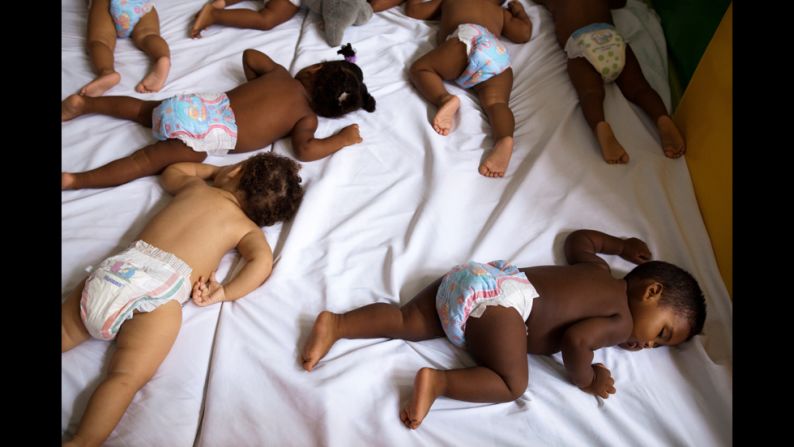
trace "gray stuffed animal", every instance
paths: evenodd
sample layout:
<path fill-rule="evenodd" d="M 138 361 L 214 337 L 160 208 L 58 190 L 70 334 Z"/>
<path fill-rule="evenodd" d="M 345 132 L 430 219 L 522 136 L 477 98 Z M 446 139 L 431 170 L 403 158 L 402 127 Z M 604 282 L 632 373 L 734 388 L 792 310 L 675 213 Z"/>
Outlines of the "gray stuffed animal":
<path fill-rule="evenodd" d="M 372 7 L 367 0 L 302 0 L 302 5 L 307 7 L 311 11 L 320 14 L 323 18 L 326 40 L 329 45 L 333 47 L 339 46 L 342 40 L 344 31 L 351 25 L 361 25 L 369 21 L 373 13 Z"/>

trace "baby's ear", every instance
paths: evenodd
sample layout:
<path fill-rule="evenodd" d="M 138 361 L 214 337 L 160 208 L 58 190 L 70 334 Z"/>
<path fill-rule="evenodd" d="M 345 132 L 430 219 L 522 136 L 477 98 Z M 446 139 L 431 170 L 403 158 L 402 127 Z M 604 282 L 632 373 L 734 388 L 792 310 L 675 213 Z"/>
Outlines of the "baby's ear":
<path fill-rule="evenodd" d="M 643 296 L 643 300 L 650 300 L 652 301 L 660 299 L 662 295 L 663 288 L 662 284 L 657 281 L 651 280 L 646 286 Z"/>

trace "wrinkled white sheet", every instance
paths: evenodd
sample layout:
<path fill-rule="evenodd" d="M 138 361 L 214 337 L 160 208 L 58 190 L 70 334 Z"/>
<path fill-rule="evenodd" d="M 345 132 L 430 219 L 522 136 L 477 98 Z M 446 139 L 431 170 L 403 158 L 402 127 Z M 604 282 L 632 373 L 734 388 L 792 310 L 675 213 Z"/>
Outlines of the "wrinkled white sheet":
<path fill-rule="evenodd" d="M 354 122 L 359 124 L 364 141 L 323 160 L 302 164 L 306 197 L 294 221 L 264 229 L 278 259 L 270 280 L 244 299 L 207 308 L 184 306 L 184 324 L 173 350 L 152 381 L 142 388 L 106 445 L 168 446 L 549 445 L 730 445 L 732 428 L 731 309 L 696 202 L 685 161 L 664 158 L 653 123 L 613 85 L 606 86 L 605 114 L 632 158 L 627 166 L 607 166 L 583 117 L 565 69 L 565 58 L 555 39 L 548 11 L 523 0 L 534 26 L 532 41 L 522 45 L 508 43 L 515 74 L 511 105 L 516 119 L 515 150 L 505 179 L 486 179 L 476 172 L 484 149 L 493 145 L 487 120 L 473 94 L 450 85 L 462 104 L 454 132 L 443 138 L 428 125 L 435 109 L 418 95 L 407 78 L 409 64 L 432 48 L 438 23 L 408 19 L 401 6 L 375 15 L 365 26 L 349 28 L 344 41 L 353 43 L 368 86 L 378 105 L 374 113 L 359 111 L 339 119 L 322 119 L 316 135 L 325 137 Z M 520 266 L 563 263 L 562 242 L 569 231 L 585 227 L 646 240 L 656 258 L 676 263 L 694 273 L 707 296 L 709 314 L 703 335 L 678 348 L 628 352 L 613 347 L 596 352 L 596 361 L 605 362 L 615 376 L 617 394 L 602 402 L 569 384 L 559 357 L 529 356 L 529 388 L 517 402 L 483 405 L 439 398 L 419 430 L 409 431 L 399 422 L 399 410 L 410 398 L 414 374 L 420 367 L 457 368 L 474 364 L 470 356 L 443 339 L 420 342 L 380 339 L 339 341 L 311 374 L 301 370 L 298 356 L 316 315 L 324 309 L 340 312 L 374 302 L 404 303 L 453 265 L 468 260 L 507 259 Z M 317 16 L 304 13 L 268 32 L 215 27 L 200 41 L 185 37 L 201 1 L 162 0 L 156 5 L 173 55 L 173 69 L 163 92 L 142 96 L 132 90 L 147 70 L 146 57 L 127 40 L 119 40 L 115 58 L 123 82 L 108 93 L 158 99 L 182 92 L 227 90 L 244 81 L 240 53 L 250 47 L 262 50 L 294 73 L 305 65 L 341 57 L 325 43 Z M 63 192 L 62 281 L 64 296 L 85 277 L 83 269 L 128 244 L 167 197 L 152 176 L 110 189 Z M 148 129 L 116 119 L 91 115 L 63 124 L 62 163 L 64 170 L 81 170 L 95 167 L 152 142 Z M 89 341 L 62 356 L 62 431 L 72 433 L 114 347 L 106 342 Z M 630 0 L 628 9 L 614 12 L 615 22 L 631 42 L 651 83 L 667 98 L 665 48 L 658 20 L 638 1 Z M 65 97 L 93 78 L 84 48 L 86 8 L 81 0 L 63 0 L 62 93 Z M 623 275 L 632 265 L 614 256 L 607 256 L 615 275 Z M 208 163 L 228 164 L 248 157 L 244 154 L 209 158 Z M 230 251 L 218 272 L 222 279 L 238 259 Z M 272 150 L 292 156 L 289 139 L 281 139 Z M 261 2 L 245 2 L 234 7 L 261 8 Z"/>

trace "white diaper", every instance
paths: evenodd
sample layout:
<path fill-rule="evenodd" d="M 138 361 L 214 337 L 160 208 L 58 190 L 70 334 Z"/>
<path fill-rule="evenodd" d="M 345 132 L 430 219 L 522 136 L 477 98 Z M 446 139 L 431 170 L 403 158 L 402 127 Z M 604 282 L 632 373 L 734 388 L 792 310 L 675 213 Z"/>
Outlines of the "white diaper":
<path fill-rule="evenodd" d="M 478 301 L 468 316 L 478 318 L 485 312 L 487 306 L 499 306 L 513 308 L 521 315 L 522 320 L 526 321 L 531 312 L 534 300 L 539 294 L 531 283 L 527 284 L 516 281 L 507 280 L 500 283 L 502 294 L 494 299 Z"/>
<path fill-rule="evenodd" d="M 585 57 L 602 77 L 605 82 L 612 82 L 619 76 L 623 69 L 625 62 L 625 42 L 613 25 L 606 23 L 595 23 L 579 29 L 572 33 L 565 45 L 565 51 L 570 59 L 578 57 Z"/>
<path fill-rule="evenodd" d="M 93 337 L 110 341 L 115 338 L 123 322 L 132 318 L 134 311 L 150 312 L 171 300 L 176 300 L 182 305 L 190 298 L 191 288 L 190 277 L 192 270 L 186 263 L 173 254 L 161 250 L 139 239 L 126 250 L 103 261 L 89 276 L 83 289 L 80 305 L 82 319 L 87 330 Z"/>

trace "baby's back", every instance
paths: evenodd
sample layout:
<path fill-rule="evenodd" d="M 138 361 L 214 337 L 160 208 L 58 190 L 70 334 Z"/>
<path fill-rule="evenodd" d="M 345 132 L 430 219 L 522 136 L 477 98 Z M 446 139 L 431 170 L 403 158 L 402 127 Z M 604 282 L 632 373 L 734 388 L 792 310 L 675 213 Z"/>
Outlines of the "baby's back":
<path fill-rule="evenodd" d="M 215 270 L 223 255 L 236 246 L 242 237 L 256 226 L 233 200 L 232 193 L 197 182 L 180 191 L 165 208 L 152 218 L 140 234 L 139 238 L 182 259 L 193 269 L 190 283 L 194 283 L 200 275 L 206 277 Z"/>
<path fill-rule="evenodd" d="M 235 152 L 242 152 L 260 149 L 289 134 L 296 122 L 308 114 L 313 114 L 306 92 L 299 81 L 295 80 L 284 67 L 278 66 L 272 71 L 245 83 L 228 92 L 231 106 L 234 112 L 238 128 L 238 139 Z"/>
<path fill-rule="evenodd" d="M 501 36 L 502 29 L 504 24 L 504 13 L 497 0 L 445 0 L 441 7 L 441 35 L 445 37 L 454 31 L 458 25 L 466 23 L 478 24 L 487 28 L 492 33 L 498 37 Z"/>
<path fill-rule="evenodd" d="M 525 268 L 519 269 L 524 272 L 539 294 L 539 298 L 534 299 L 532 310 L 528 319 L 527 352 L 534 354 L 550 354 L 560 351 L 562 337 L 566 329 L 573 324 L 588 318 L 607 317 L 617 314 L 626 314 L 627 324 L 631 324 L 630 312 L 628 306 L 625 281 L 613 278 L 608 270 L 589 264 L 578 264 L 569 266 L 548 266 Z"/>

